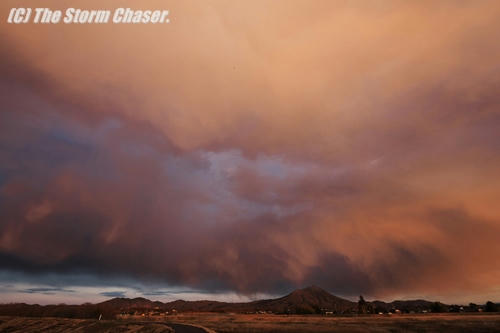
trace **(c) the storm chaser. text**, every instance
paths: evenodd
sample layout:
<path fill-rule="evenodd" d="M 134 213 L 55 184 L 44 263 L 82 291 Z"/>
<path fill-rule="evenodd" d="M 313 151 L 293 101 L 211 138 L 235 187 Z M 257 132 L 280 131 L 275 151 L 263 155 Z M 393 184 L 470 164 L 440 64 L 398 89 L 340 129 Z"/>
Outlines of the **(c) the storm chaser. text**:
<path fill-rule="evenodd" d="M 170 19 L 168 18 L 169 10 L 133 10 L 129 8 L 118 8 L 114 10 L 88 10 L 76 8 L 67 8 L 64 12 L 64 16 L 62 10 L 54 10 L 47 8 L 12 8 L 7 19 L 8 23 L 20 24 L 24 23 L 47 24 L 56 24 L 62 22 L 68 24 L 83 24 L 124 23 L 144 24 L 147 23 L 169 23 Z"/>

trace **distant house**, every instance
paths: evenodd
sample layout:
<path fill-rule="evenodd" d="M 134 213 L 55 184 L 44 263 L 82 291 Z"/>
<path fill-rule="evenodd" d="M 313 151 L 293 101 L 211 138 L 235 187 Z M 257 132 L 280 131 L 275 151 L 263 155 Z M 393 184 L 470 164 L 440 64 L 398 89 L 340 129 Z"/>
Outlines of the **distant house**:
<path fill-rule="evenodd" d="M 126 319 L 131 317 L 132 316 L 128 313 L 121 313 L 116 316 L 118 320 L 119 319 Z"/>

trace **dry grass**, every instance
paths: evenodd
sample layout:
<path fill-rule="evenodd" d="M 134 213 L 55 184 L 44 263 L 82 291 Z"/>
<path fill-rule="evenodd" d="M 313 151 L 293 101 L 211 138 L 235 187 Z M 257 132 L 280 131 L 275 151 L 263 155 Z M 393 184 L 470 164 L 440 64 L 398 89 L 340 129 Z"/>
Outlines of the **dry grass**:
<path fill-rule="evenodd" d="M 231 314 L 195 313 L 193 314 L 182 314 L 166 318 L 166 322 L 174 322 L 198 325 L 209 328 L 219 333 L 237 332 L 242 333 L 271 333 L 290 332 L 294 333 L 351 332 L 480 332 L 500 332 L 500 314 L 436 314 L 414 315 L 374 316 L 332 317 L 312 316 L 251 315 Z M 157 318 L 158 321 L 144 322 L 144 319 L 136 321 L 132 320 L 123 320 L 105 321 L 57 318 L 40 318 L 0 317 L 0 332 L 136 332 L 170 332 L 163 319 Z"/>
<path fill-rule="evenodd" d="M 146 323 L 136 322 L 128 322 L 113 320 L 102 320 L 102 321 L 86 319 L 47 318 L 6 317 L 0 317 L 0 332 L 21 332 L 25 333 L 38 332 L 93 332 L 110 333 L 125 332 L 130 333 L 134 332 L 155 333 L 173 333 L 172 329 L 163 324 L 151 322 Z"/>
<path fill-rule="evenodd" d="M 252 333 L 256 332 L 267 333 L 277 333 L 281 332 L 304 333 L 309 332 L 313 333 L 332 332 L 486 332 L 500 332 L 500 314 L 435 314 L 415 315 L 371 316 L 338 317 L 304 316 L 256 315 L 226 314 L 212 314 L 198 313 L 196 314 L 182 314 L 177 316 L 176 321 L 201 325 L 214 330 L 219 333 L 237 332 L 242 333 Z"/>

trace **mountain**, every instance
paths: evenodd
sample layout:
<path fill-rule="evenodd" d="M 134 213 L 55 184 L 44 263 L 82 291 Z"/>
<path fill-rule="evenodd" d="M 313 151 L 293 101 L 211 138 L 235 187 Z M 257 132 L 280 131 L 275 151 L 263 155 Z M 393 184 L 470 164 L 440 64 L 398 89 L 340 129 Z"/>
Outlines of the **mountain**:
<path fill-rule="evenodd" d="M 400 300 L 398 300 L 388 303 L 381 301 L 374 301 L 369 303 L 373 305 L 374 310 L 376 313 L 381 312 L 386 312 L 393 311 L 397 309 L 404 312 L 409 312 L 413 311 L 415 312 L 419 312 L 427 310 L 432 309 L 436 303 L 424 300 L 408 300 L 404 301 Z M 437 303 L 439 304 L 445 305 L 441 303 Z"/>
<path fill-rule="evenodd" d="M 48 316 L 78 318 L 93 318 L 102 314 L 106 318 L 112 318 L 117 314 L 123 313 L 166 312 L 213 312 L 257 313 L 262 312 L 297 314 L 311 314 L 328 312 L 337 313 L 351 313 L 357 311 L 357 304 L 348 300 L 337 297 L 318 287 L 314 286 L 297 290 L 281 298 L 261 300 L 243 303 L 231 303 L 205 300 L 197 301 L 190 301 L 178 300 L 166 303 L 152 301 L 144 298 L 115 298 L 96 304 L 68 305 L 49 305 L 45 306 L 22 304 L 6 304 L 0 305 L 0 315 Z"/>
<path fill-rule="evenodd" d="M 154 302 L 149 300 L 145 298 L 140 297 L 131 299 L 127 298 L 118 298 L 118 297 L 97 304 L 104 306 L 115 308 L 130 308 L 134 307 L 147 308 L 151 308 L 164 304 L 160 302 Z"/>
<path fill-rule="evenodd" d="M 205 300 L 193 301 L 176 300 L 172 302 L 164 303 L 143 298 L 114 298 L 97 304 L 67 305 L 63 304 L 42 306 L 36 304 L 32 305 L 22 303 L 8 304 L 0 304 L 0 315 L 42 317 L 95 318 L 101 315 L 105 318 L 113 318 L 118 314 L 125 313 L 132 314 L 136 313 L 193 312 L 219 312 L 252 313 L 272 312 L 278 314 L 317 314 L 330 312 L 334 314 L 343 314 L 358 313 L 358 303 L 335 296 L 316 286 L 312 286 L 307 288 L 296 290 L 285 296 L 274 299 L 268 299 L 242 303 L 231 303 Z M 392 312 L 398 310 L 402 312 L 434 312 L 459 311 L 481 311 L 484 307 L 485 311 L 494 306 L 487 307 L 483 306 L 451 306 L 436 302 L 431 302 L 424 300 L 412 300 L 408 301 L 396 301 L 388 303 L 380 301 L 367 302 L 363 309 L 364 313 Z"/>
<path fill-rule="evenodd" d="M 357 309 L 357 303 L 335 296 L 316 286 L 312 286 L 307 288 L 296 290 L 289 294 L 283 297 L 275 299 L 258 301 L 250 303 L 257 309 L 261 309 L 265 311 L 271 311 L 274 313 L 290 313 L 303 314 L 322 313 L 327 311 L 335 313 L 341 313 L 350 312 Z"/>
<path fill-rule="evenodd" d="M 322 313 L 326 311 L 330 311 L 336 313 L 343 313 L 357 309 L 357 304 L 353 302 L 337 297 L 316 286 L 312 286 L 304 289 L 296 290 L 289 294 L 283 297 L 275 299 L 260 300 L 246 303 L 232 303 L 209 301 L 177 301 L 165 303 L 163 308 L 169 311 L 175 310 L 183 312 L 185 311 L 208 312 L 237 312 L 241 313 L 256 312 L 288 313 L 293 314 L 307 314 Z"/>

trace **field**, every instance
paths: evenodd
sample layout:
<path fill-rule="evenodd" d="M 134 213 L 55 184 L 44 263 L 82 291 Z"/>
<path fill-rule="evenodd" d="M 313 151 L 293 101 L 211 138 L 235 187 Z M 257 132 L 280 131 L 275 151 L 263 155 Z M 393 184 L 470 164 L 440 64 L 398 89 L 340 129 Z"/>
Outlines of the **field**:
<path fill-rule="evenodd" d="M 290 332 L 294 333 L 349 332 L 483 332 L 500 332 L 500 314 L 438 314 L 416 315 L 372 316 L 337 317 L 306 316 L 250 315 L 197 313 L 195 314 L 181 314 L 161 321 L 108 320 L 104 321 L 76 319 L 54 318 L 40 318 L 0 317 L 0 332 L 144 332 L 149 333 L 172 332 L 171 323 L 183 323 L 203 326 L 220 333 L 234 332 L 249 333 L 257 332 L 268 333 Z M 201 330 L 192 327 L 172 325 L 180 332 L 197 332 Z"/>
<path fill-rule="evenodd" d="M 412 315 L 383 315 L 344 317 L 300 316 L 255 315 L 207 314 L 177 315 L 176 321 L 197 324 L 214 330 L 220 333 L 238 332 L 245 333 L 268 333 L 291 332 L 295 333 L 348 332 L 486 332 L 500 332 L 500 314 L 434 314 Z"/>
<path fill-rule="evenodd" d="M 170 333 L 174 331 L 164 324 L 152 322 L 146 323 L 136 322 L 108 321 L 102 321 L 86 319 L 47 318 L 4 317 L 0 317 L 0 332 L 24 332 L 28 333 L 35 332 L 120 332 L 166 333 Z"/>

